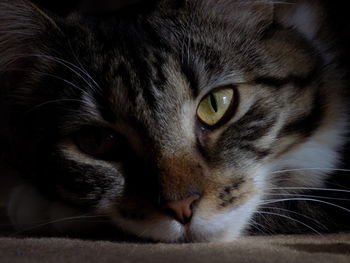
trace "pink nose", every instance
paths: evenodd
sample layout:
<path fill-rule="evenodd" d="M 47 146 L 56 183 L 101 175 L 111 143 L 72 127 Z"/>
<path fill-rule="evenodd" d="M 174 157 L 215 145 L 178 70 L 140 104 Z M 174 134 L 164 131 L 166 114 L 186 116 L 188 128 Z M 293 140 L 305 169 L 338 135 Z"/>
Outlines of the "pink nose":
<path fill-rule="evenodd" d="M 175 201 L 167 202 L 165 205 L 166 208 L 170 209 L 174 218 L 178 221 L 184 225 L 188 224 L 190 221 L 192 217 L 193 209 L 194 202 L 200 198 L 200 195 L 194 194 L 196 195 L 191 195 L 191 196 L 184 199 L 179 200 Z"/>

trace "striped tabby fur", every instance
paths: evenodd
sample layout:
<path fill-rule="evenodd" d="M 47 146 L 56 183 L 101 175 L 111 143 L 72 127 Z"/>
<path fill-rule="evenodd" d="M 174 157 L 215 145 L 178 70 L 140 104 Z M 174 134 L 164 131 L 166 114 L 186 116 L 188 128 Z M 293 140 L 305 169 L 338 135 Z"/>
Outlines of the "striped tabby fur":
<path fill-rule="evenodd" d="M 164 0 L 146 4 L 140 3 L 104 16 L 91 16 L 74 13 L 66 18 L 51 17 L 26 0 L 0 0 L 0 62 L 2 139 L 4 162 L 15 169 L 30 186 L 20 186 L 14 190 L 9 205 L 9 214 L 17 230 L 26 230 L 68 233 L 86 230 L 81 223 L 69 225 L 71 215 L 86 218 L 101 216 L 122 232 L 138 238 L 164 242 L 229 241 L 245 234 L 258 232 L 279 233 L 313 231 L 330 231 L 341 226 L 327 216 L 335 213 L 323 209 L 319 202 L 307 200 L 328 193 L 310 191 L 325 187 L 333 169 L 339 168 L 347 132 L 346 91 L 338 65 L 336 51 L 325 11 L 320 1 L 248 1 L 228 0 L 176 1 Z M 196 110 L 202 98 L 212 90 L 224 86 L 234 87 L 240 96 L 237 110 L 224 125 L 211 129 L 202 126 L 196 116 Z M 105 127 L 116 132 L 120 141 L 114 159 L 91 157 L 76 146 L 73 135 L 87 127 Z M 164 207 L 164 203 L 183 199 L 194 193 L 201 197 L 194 203 L 192 221 L 185 226 L 173 218 Z M 37 226 L 53 221 L 43 229 Z M 297 200 L 287 202 L 292 196 Z"/>

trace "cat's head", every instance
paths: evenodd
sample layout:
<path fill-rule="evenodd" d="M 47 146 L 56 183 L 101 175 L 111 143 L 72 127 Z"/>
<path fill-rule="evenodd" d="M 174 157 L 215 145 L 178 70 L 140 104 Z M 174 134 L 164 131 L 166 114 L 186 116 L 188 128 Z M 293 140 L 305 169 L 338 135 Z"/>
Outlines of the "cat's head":
<path fill-rule="evenodd" d="M 314 187 L 321 185 L 324 172 L 315 171 L 274 174 L 277 170 L 335 166 L 342 120 L 340 83 L 331 66 L 325 67 L 327 56 L 320 55 L 324 49 L 323 43 L 317 40 L 318 31 L 315 11 L 308 2 L 289 5 L 267 1 L 161 1 L 148 6 L 133 6 L 102 17 L 72 15 L 65 19 L 52 18 L 26 1 L 17 0 L 0 2 L 0 45 L 3 92 L 7 94 L 4 110 L 10 111 L 11 149 L 11 162 L 44 193 L 71 205 L 108 215 L 118 229 L 139 237 L 168 242 L 185 241 L 231 240 L 241 235 L 251 222 L 251 218 L 272 188 L 293 186 Z"/>

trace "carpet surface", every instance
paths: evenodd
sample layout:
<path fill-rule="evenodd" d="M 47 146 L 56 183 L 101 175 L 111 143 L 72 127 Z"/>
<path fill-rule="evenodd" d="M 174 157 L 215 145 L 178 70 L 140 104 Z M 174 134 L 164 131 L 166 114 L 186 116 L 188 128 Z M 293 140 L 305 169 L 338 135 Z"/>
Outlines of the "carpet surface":
<path fill-rule="evenodd" d="M 114 242 L 101 240 L 97 241 L 68 238 L 45 238 L 7 237 L 16 233 L 9 225 L 4 206 L 4 191 L 0 191 L 0 263 L 81 263 L 90 263 L 94 262 L 103 263 L 164 263 L 183 263 L 187 262 L 196 263 L 207 263 L 211 262 L 230 263 L 240 262 L 255 263 L 272 263 L 276 262 L 291 263 L 306 263 L 310 262 L 321 263 L 350 263 L 350 234 L 316 235 L 267 236 L 243 238 L 234 242 L 227 243 L 173 244 L 147 244 Z M 2 189 L 10 189 L 9 186 Z"/>
<path fill-rule="evenodd" d="M 116 262 L 120 263 L 139 262 L 162 262 L 177 263 L 190 262 L 197 263 L 218 262 L 223 263 L 230 262 L 245 262 L 249 263 L 262 262 L 282 262 L 286 263 L 293 262 L 339 262 L 350 263 L 350 234 L 336 234 L 323 236 L 281 236 L 249 237 L 230 243 L 186 244 L 152 244 L 118 243 L 107 241 L 92 241 L 75 239 L 53 238 L 0 238 L 0 263 L 35 263 L 39 262 L 60 263 L 81 262 L 85 263 L 96 262 Z"/>

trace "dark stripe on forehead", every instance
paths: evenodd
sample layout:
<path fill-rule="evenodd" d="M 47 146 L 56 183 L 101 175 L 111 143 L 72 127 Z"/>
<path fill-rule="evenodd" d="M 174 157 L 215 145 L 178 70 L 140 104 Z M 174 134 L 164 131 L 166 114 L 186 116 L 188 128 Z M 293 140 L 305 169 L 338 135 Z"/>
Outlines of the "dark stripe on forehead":
<path fill-rule="evenodd" d="M 167 78 L 164 72 L 164 67 L 166 63 L 166 59 L 165 57 L 169 55 L 169 54 L 161 52 L 157 53 L 155 51 L 154 57 L 155 55 L 155 61 L 153 61 L 152 66 L 155 72 L 154 73 L 153 82 L 155 86 L 155 88 L 162 91 L 167 81 Z"/>
<path fill-rule="evenodd" d="M 181 69 L 187 80 L 188 80 L 190 89 L 191 89 L 192 95 L 195 99 L 198 96 L 199 92 L 199 81 L 197 73 L 195 71 L 195 65 L 191 62 L 181 63 Z"/>
<path fill-rule="evenodd" d="M 147 56 L 149 56 L 149 50 L 145 47 L 139 47 L 128 53 L 126 59 L 128 59 L 129 65 L 129 69 L 122 65 L 119 69 L 119 73 L 123 76 L 123 81 L 126 85 L 126 86 L 130 100 L 136 104 L 136 100 L 138 96 L 138 94 L 142 94 L 145 101 L 150 105 L 147 106 L 154 107 L 155 98 L 152 89 L 152 68 L 151 64 L 147 60 Z M 128 71 L 131 71 L 135 77 L 132 78 L 131 73 Z M 129 52 L 131 48 L 130 47 Z"/>
<path fill-rule="evenodd" d="M 262 76 L 255 78 L 254 82 L 257 84 L 261 84 L 277 88 L 280 88 L 289 84 L 293 84 L 297 87 L 303 87 L 309 85 L 314 81 L 315 81 L 318 76 L 318 70 L 314 69 L 307 74 L 303 76 L 290 75 L 286 77 L 282 78 L 271 76 Z"/>
<path fill-rule="evenodd" d="M 147 18 L 140 17 L 140 20 L 130 23 L 130 25 L 121 25 L 123 33 L 119 36 L 120 48 L 119 52 L 123 55 L 123 59 L 127 61 L 127 65 L 121 65 L 117 72 L 121 77 L 124 84 L 127 89 L 129 95 L 130 101 L 135 102 L 138 94 L 141 94 L 149 107 L 154 107 L 155 99 L 154 93 L 152 89 L 155 87 L 161 90 L 166 81 L 166 77 L 163 71 L 164 65 L 166 62 L 166 55 L 171 49 L 161 34 L 156 30 L 157 26 L 152 24 Z"/>
<path fill-rule="evenodd" d="M 325 116 L 325 105 L 324 98 L 317 92 L 314 96 L 313 103 L 311 111 L 301 116 L 297 119 L 291 122 L 286 124 L 282 129 L 278 135 L 278 137 L 282 137 L 287 136 L 293 134 L 298 134 L 307 137 L 311 136 L 315 130 L 317 130 Z"/>
<path fill-rule="evenodd" d="M 131 76 L 129 70 L 126 66 L 125 63 L 121 62 L 116 71 L 114 75 L 117 77 L 120 77 L 125 88 L 126 89 L 128 98 L 130 102 L 134 105 L 136 104 L 136 92 L 131 81 Z"/>
<path fill-rule="evenodd" d="M 172 50 L 171 46 L 169 44 L 167 39 L 162 35 L 160 31 L 156 29 L 160 25 L 154 25 L 147 19 L 145 19 L 139 23 L 140 28 L 139 29 L 143 36 L 139 39 L 139 44 L 144 44 L 155 47 L 156 48 L 164 52 L 170 53 Z"/>
<path fill-rule="evenodd" d="M 189 39 L 188 40 L 189 36 L 185 36 L 183 40 L 181 40 L 185 43 L 179 43 L 182 48 L 181 52 L 179 55 L 182 59 L 180 62 L 181 66 L 181 70 L 188 80 L 193 97 L 197 97 L 199 93 L 199 74 L 206 74 L 207 79 L 211 74 L 220 73 L 223 71 L 222 66 L 223 62 L 223 57 L 222 53 L 213 46 L 210 46 L 205 43 L 203 43 Z M 204 70 L 203 69 L 199 69 L 197 63 L 203 63 L 205 72 L 199 72 Z M 190 50 L 190 52 L 187 51 Z"/>
<path fill-rule="evenodd" d="M 155 98 L 154 94 L 152 90 L 152 72 L 150 64 L 144 59 L 146 58 L 139 58 L 133 65 L 135 70 L 138 77 L 138 82 L 140 90 L 146 102 L 152 107 L 154 106 Z"/>

